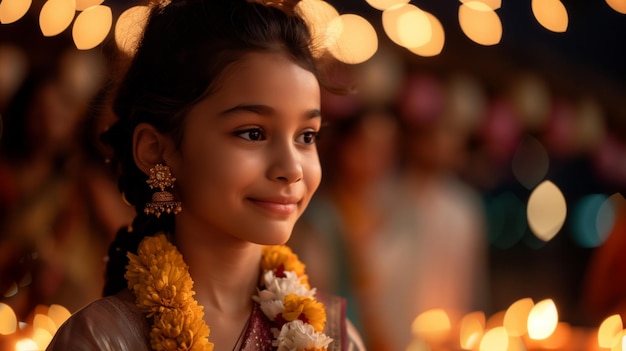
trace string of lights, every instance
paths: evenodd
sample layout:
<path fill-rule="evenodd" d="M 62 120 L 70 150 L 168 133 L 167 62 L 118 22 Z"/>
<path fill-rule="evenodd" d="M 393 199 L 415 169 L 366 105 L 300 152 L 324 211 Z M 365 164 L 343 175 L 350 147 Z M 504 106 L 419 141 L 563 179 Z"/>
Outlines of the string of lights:
<path fill-rule="evenodd" d="M 71 26 L 72 37 L 77 48 L 81 50 L 88 50 L 98 47 L 111 33 L 120 47 L 126 51 L 132 50 L 132 45 L 140 31 L 147 14 L 147 6 L 130 6 L 118 16 L 114 16 L 114 11 L 101 0 L 46 0 L 39 11 L 39 24 L 42 35 L 48 37 L 58 35 Z M 317 36 L 322 37 L 325 44 L 337 58 L 349 64 L 357 64 L 366 61 L 376 53 L 378 46 L 378 34 L 369 20 L 358 14 L 350 13 L 341 14 L 330 4 L 322 0 L 302 0 L 299 6 L 311 23 Z M 405 0 L 362 0 L 380 13 L 385 37 L 418 56 L 429 57 L 440 55 L 445 45 L 446 39 L 445 28 L 436 16 Z M 475 43 L 486 46 L 496 45 L 500 43 L 503 31 L 502 21 L 498 14 L 502 0 L 459 0 L 458 19 L 460 27 L 467 38 Z M 531 0 L 530 5 L 533 14 L 538 23 L 549 31 L 560 33 L 567 31 L 569 19 L 566 6 L 559 0 Z M 4 25 L 19 21 L 33 6 L 33 0 L 3 0 L 0 4 L 0 23 Z M 615 12 L 626 14 L 626 0 L 605 0 Z"/>

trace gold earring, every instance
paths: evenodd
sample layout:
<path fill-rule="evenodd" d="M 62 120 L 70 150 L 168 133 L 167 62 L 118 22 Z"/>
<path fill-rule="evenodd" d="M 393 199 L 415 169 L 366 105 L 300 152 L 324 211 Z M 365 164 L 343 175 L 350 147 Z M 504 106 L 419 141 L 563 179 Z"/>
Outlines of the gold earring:
<path fill-rule="evenodd" d="M 167 188 L 173 188 L 176 178 L 172 177 L 172 176 L 169 166 L 161 164 L 158 164 L 151 168 L 149 178 L 146 182 L 151 189 L 158 188 L 161 190 L 156 192 L 152 195 L 152 201 L 147 203 L 144 212 L 147 214 L 153 214 L 158 218 L 164 213 L 177 215 L 182 210 L 181 203 L 174 200 L 174 196 L 171 192 L 164 190 Z"/>

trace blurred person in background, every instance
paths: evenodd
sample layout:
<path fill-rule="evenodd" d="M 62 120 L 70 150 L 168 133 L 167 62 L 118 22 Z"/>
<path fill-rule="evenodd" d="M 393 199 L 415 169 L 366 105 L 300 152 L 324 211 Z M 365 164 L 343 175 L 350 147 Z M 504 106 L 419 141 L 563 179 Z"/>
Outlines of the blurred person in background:
<path fill-rule="evenodd" d="M 411 76 L 400 92 L 397 110 L 385 109 L 358 109 L 349 116 L 339 117 L 330 123 L 329 130 L 321 139 L 320 148 L 328 166 L 321 189 L 297 226 L 292 241 L 295 251 L 304 256 L 327 256 L 326 260 L 313 261 L 308 266 L 313 280 L 348 298 L 359 314 L 353 316 L 364 334 L 369 350 L 405 350 L 412 341 L 411 325 L 415 317 L 428 309 L 443 308 L 453 320 L 466 313 L 484 308 L 487 300 L 487 275 L 486 268 L 487 242 L 482 204 L 479 195 L 455 174 L 462 165 L 469 129 L 457 119 L 444 116 L 445 93 L 439 80 Z"/>
<path fill-rule="evenodd" d="M 385 237 L 394 218 L 395 184 L 397 153 L 398 120 L 387 106 L 367 106 L 357 102 L 349 114 L 334 117 L 320 139 L 320 154 L 326 170 L 320 189 L 302 218 L 297 224 L 290 242 L 295 251 L 306 260 L 308 256 L 320 259 L 307 261 L 311 280 L 321 287 L 348 298 L 348 314 L 361 330 L 368 344 L 368 349 L 377 350 L 387 349 L 378 343 L 389 337 L 385 328 L 377 330 L 376 311 L 369 309 L 371 301 L 370 293 L 372 284 L 379 284 L 371 273 L 371 265 L 377 263 L 378 237 Z"/>
<path fill-rule="evenodd" d="M 93 86 L 72 85 L 74 69 L 81 67 L 81 60 L 87 57 L 75 55 L 69 48 L 65 56 L 59 57 L 56 65 L 44 72 L 33 71 L 12 99 L 3 117 L 6 123 L 0 151 L 0 196 L 2 200 L 0 208 L 0 245 L 2 252 L 0 289 L 5 296 L 1 301 L 11 305 L 21 320 L 27 321 L 36 304 L 60 304 L 73 311 L 99 296 L 104 281 L 103 276 L 107 246 L 119 225 L 130 223 L 130 210 L 118 196 L 112 197 L 117 188 L 111 172 L 98 164 L 104 164 L 90 135 L 96 125 L 88 105 L 93 96 L 89 93 L 99 88 L 100 82 L 93 82 Z M 88 71 L 81 73 L 89 77 L 98 77 L 99 71 Z"/>
<path fill-rule="evenodd" d="M 398 99 L 398 111 L 402 125 L 402 183 L 405 205 L 411 214 L 413 233 L 405 236 L 410 251 L 403 253 L 414 269 L 414 305 L 417 311 L 435 308 L 443 308 L 453 317 L 458 317 L 468 312 L 485 308 L 487 285 L 487 254 L 488 242 L 486 232 L 485 213 L 480 193 L 458 175 L 466 165 L 469 145 L 475 123 L 453 106 L 449 86 L 445 80 L 433 74 L 414 73 L 408 76 Z"/>

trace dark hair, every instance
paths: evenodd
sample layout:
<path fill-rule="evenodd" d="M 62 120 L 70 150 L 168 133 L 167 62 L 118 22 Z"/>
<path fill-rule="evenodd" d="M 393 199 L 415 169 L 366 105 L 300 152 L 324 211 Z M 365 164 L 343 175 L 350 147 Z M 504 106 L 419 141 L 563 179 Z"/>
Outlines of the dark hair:
<path fill-rule="evenodd" d="M 146 236 L 161 231 L 172 234 L 174 227 L 174 216 L 165 214 L 158 218 L 143 213 L 143 208 L 152 195 L 146 183 L 147 176 L 135 165 L 131 150 L 133 130 L 139 123 L 146 122 L 155 126 L 160 132 L 169 134 L 175 142 L 180 143 L 184 116 L 195 104 L 219 88 L 219 79 L 226 68 L 250 52 L 268 52 L 279 51 L 287 54 L 299 65 L 315 74 L 319 78 L 316 62 L 310 46 L 312 42 L 307 25 L 293 10 L 297 1 L 286 1 L 265 5 L 244 0 L 172 0 L 170 4 L 163 6 L 153 6 L 142 39 L 113 100 L 113 110 L 119 119 L 103 136 L 105 141 L 112 146 L 115 156 L 113 161 L 120 173 L 119 186 L 127 201 L 138 210 L 131 228 L 121 229 L 109 249 L 104 296 L 114 294 L 128 286 L 124 277 L 125 267 L 128 263 L 127 252 L 136 252 L 139 242 Z"/>

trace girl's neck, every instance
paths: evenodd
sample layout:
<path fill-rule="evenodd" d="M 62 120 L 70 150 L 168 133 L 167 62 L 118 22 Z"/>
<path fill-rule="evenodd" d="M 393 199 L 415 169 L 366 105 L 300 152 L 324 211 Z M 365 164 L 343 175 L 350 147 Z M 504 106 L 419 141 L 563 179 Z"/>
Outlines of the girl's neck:
<path fill-rule="evenodd" d="M 189 267 L 190 274 L 194 282 L 194 290 L 198 301 L 205 306 L 205 310 L 210 309 L 227 313 L 236 313 L 243 308 L 247 311 L 251 303 L 251 297 L 255 292 L 259 282 L 261 249 L 261 245 L 232 240 L 211 240 L 210 233 L 181 233 L 175 235 L 176 246 L 183 256 L 185 262 Z"/>
<path fill-rule="evenodd" d="M 217 349 L 231 349 L 235 344 L 247 322 L 251 312 L 253 302 L 251 297 L 256 291 L 260 277 L 261 246 L 224 236 L 216 235 L 206 230 L 189 230 L 185 225 L 179 225 L 177 217 L 177 227 L 174 241 L 185 262 L 189 267 L 190 274 L 194 282 L 193 289 L 196 293 L 195 298 L 204 309 L 204 319 L 211 329 L 210 340 L 215 343 Z"/>

